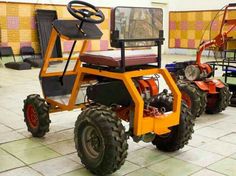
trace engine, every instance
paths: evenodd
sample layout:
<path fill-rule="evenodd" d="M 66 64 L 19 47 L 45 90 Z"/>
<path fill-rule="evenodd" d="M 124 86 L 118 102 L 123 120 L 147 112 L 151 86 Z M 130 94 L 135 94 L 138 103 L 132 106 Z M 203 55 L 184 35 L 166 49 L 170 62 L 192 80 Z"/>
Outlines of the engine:
<path fill-rule="evenodd" d="M 111 106 L 116 107 L 116 111 L 119 117 L 120 116 L 124 121 L 129 121 L 130 109 L 133 103 L 132 98 L 129 93 L 127 89 L 122 81 L 113 80 L 111 81 L 100 82 L 87 88 L 87 96 L 90 101 L 108 106 Z M 148 116 L 157 114 L 157 109 L 148 106 L 151 98 L 159 94 L 159 89 L 157 83 L 156 84 L 156 79 L 152 78 L 143 79 L 137 78 L 138 79 L 133 79 L 135 85 L 138 91 L 143 99 L 145 104 L 144 115 Z"/>
<path fill-rule="evenodd" d="M 212 68 L 209 64 L 205 63 L 200 65 L 196 65 L 195 62 L 196 61 L 187 61 L 183 62 L 175 62 L 171 64 L 167 64 L 166 67 L 166 68 L 172 75 L 176 80 L 185 78 L 190 81 L 193 81 L 202 80 L 211 76 L 212 74 L 213 69 Z"/>
<path fill-rule="evenodd" d="M 130 95 L 123 82 L 115 80 L 111 81 L 100 82 L 87 88 L 87 95 L 88 99 L 101 104 L 108 106 L 116 105 L 127 106 L 131 105 L 132 101 L 132 99 Z M 137 89 L 141 95 L 144 100 L 144 101 L 149 99 L 153 96 L 157 95 L 159 91 L 156 83 L 154 78 L 149 78 L 151 79 L 135 79 L 133 80 Z"/>
<path fill-rule="evenodd" d="M 130 95 L 123 82 L 121 81 L 107 81 L 105 82 L 100 82 L 87 88 L 87 95 L 88 99 L 96 103 L 102 104 L 107 106 L 118 105 L 124 106 L 128 106 L 131 104 L 132 100 L 131 96 Z"/>
<path fill-rule="evenodd" d="M 190 65 L 186 67 L 184 72 L 185 74 L 186 79 L 188 79 L 190 81 L 195 81 L 202 80 L 211 76 L 213 70 L 211 66 L 210 65 L 205 63 L 206 64 L 196 65 Z"/>

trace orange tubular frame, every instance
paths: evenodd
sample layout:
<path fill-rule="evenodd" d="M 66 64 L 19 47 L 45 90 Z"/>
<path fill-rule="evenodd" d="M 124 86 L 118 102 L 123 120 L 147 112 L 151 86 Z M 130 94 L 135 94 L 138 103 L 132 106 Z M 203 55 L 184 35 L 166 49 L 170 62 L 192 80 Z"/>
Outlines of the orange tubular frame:
<path fill-rule="evenodd" d="M 168 128 L 179 124 L 180 115 L 181 107 L 181 94 L 176 84 L 169 73 L 166 69 L 159 69 L 155 68 L 143 70 L 131 71 L 123 73 L 118 73 L 106 71 L 83 67 L 79 58 L 77 59 L 76 65 L 73 71 L 66 72 L 66 75 L 76 75 L 76 77 L 69 101 L 68 105 L 65 105 L 48 98 L 49 97 L 45 97 L 46 101 L 52 105 L 52 107 L 56 107 L 56 109 L 52 109 L 52 112 L 71 110 L 82 107 L 83 104 L 79 106 L 75 106 L 76 99 L 80 88 L 84 81 L 84 75 L 94 75 L 106 77 L 115 79 L 123 81 L 126 87 L 132 98 L 135 105 L 134 120 L 134 135 L 139 136 L 151 132 L 161 135 L 170 132 Z M 173 112 L 163 115 L 157 118 L 153 117 L 143 117 L 144 102 L 133 81 L 132 82 L 132 78 L 137 77 L 148 75 L 152 75 L 154 74 L 158 74 L 162 75 L 173 94 L 174 98 L 173 108 Z M 56 30 L 53 29 L 47 50 L 45 56 L 44 63 L 40 73 L 40 77 L 61 76 L 63 72 L 51 73 L 47 73 L 47 69 L 49 65 L 50 61 L 61 60 L 67 60 L 63 58 L 50 58 L 52 52 L 58 35 Z M 85 53 L 87 46 L 87 41 L 85 40 L 81 49 L 80 54 Z M 59 37 L 66 38 L 61 36 Z"/>

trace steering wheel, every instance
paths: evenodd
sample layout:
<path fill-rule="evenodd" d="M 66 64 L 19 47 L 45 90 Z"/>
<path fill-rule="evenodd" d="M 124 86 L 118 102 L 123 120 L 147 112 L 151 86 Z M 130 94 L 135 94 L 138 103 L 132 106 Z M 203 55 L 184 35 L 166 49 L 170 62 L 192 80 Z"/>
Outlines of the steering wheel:
<path fill-rule="evenodd" d="M 102 23 L 105 19 L 103 12 L 91 4 L 87 3 L 88 2 L 78 1 L 72 1 L 68 3 L 67 8 L 70 14 L 76 18 L 82 21 L 83 22 L 95 23 L 96 24 Z M 75 5 L 82 5 L 90 9 L 77 9 L 73 7 Z"/>

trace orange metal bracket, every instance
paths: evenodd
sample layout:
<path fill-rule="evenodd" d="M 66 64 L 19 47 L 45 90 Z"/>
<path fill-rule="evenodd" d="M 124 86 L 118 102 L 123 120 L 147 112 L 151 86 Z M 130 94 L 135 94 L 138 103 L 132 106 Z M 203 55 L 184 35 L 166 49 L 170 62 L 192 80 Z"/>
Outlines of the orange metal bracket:
<path fill-rule="evenodd" d="M 117 73 L 105 71 L 98 70 L 89 68 L 81 67 L 78 73 L 79 75 L 83 73 L 84 74 L 88 74 L 101 76 L 121 80 L 123 81 L 133 100 L 135 104 L 134 123 L 134 134 L 138 136 L 151 132 L 155 132 L 157 134 L 165 134 L 170 131 L 168 128 L 179 124 L 179 120 L 181 108 L 181 94 L 176 84 L 169 73 L 166 69 L 153 69 L 134 71 L 122 73 Z M 169 114 L 162 116 L 158 118 L 150 117 L 143 117 L 144 102 L 133 81 L 132 82 L 132 78 L 137 77 L 148 75 L 152 75 L 155 74 L 161 74 L 164 78 L 166 82 L 173 94 L 174 98 L 173 112 Z"/>

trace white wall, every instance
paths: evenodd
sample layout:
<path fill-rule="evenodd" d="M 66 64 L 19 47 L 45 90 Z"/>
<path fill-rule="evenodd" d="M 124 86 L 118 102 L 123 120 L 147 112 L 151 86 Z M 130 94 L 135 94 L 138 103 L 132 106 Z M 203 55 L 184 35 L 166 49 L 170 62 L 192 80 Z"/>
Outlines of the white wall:
<path fill-rule="evenodd" d="M 209 10 L 220 9 L 224 6 L 230 3 L 236 3 L 236 1 L 234 0 L 171 0 L 170 4 L 169 5 L 170 11 L 182 11 L 199 10 Z"/>
<path fill-rule="evenodd" d="M 147 7 L 151 6 L 151 0 L 84 0 L 87 2 L 93 4 L 97 6 L 103 7 L 107 7 L 124 6 L 134 6 L 143 7 Z M 54 4 L 66 4 L 71 1 L 69 0 L 9 0 L 6 2 L 22 2 L 33 3 Z"/>

